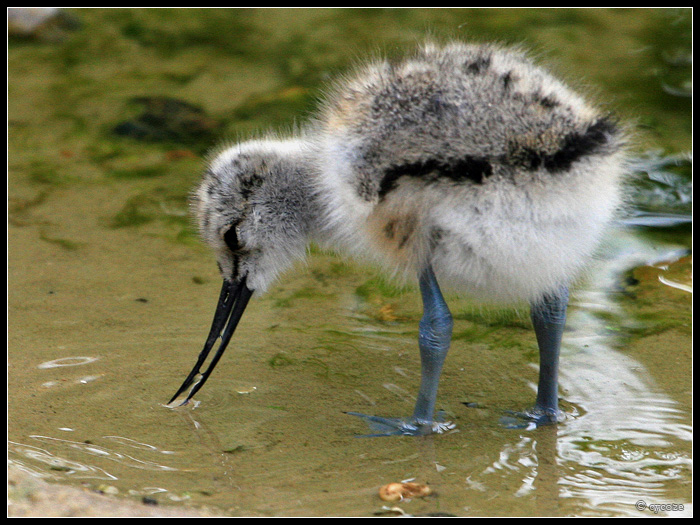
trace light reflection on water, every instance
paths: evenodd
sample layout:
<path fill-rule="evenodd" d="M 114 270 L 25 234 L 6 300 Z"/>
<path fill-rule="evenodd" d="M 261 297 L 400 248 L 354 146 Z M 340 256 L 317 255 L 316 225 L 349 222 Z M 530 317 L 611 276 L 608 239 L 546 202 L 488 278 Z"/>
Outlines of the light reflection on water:
<path fill-rule="evenodd" d="M 614 236 L 605 259 L 592 275 L 586 288 L 574 294 L 562 356 L 560 377 L 562 397 L 570 416 L 563 425 L 529 431 L 501 429 L 487 440 L 502 440 L 498 449 L 487 448 L 488 454 L 477 465 L 463 466 L 464 449 L 473 445 L 465 434 L 436 437 L 429 455 L 419 443 L 392 460 L 373 466 L 367 473 L 400 465 L 411 475 L 424 469 L 437 474 L 442 509 L 458 514 L 491 515 L 493 497 L 505 514 L 641 515 L 634 503 L 668 503 L 668 483 L 688 481 L 692 464 L 688 443 L 693 439 L 688 414 L 653 381 L 644 365 L 625 354 L 611 325 L 630 325 L 612 293 L 624 272 L 636 266 L 674 260 L 686 252 L 682 246 L 649 244 L 631 230 L 618 230 Z M 87 480 L 95 483 L 126 484 L 128 495 L 161 494 L 171 501 L 189 497 L 192 487 L 178 478 L 191 473 L 198 479 L 220 479 L 210 491 L 224 495 L 251 490 L 250 486 L 276 486 L 281 478 L 298 476 L 293 462 L 286 466 L 267 452 L 276 442 L 257 441 L 248 433 L 264 421 L 263 427 L 285 416 L 273 407 L 258 407 L 249 412 L 231 411 L 229 397 L 213 397 L 203 404 L 194 403 L 190 409 L 170 411 L 184 422 L 179 432 L 189 432 L 198 444 L 181 449 L 166 448 L 134 436 L 148 434 L 148 427 L 138 429 L 127 423 L 128 435 L 114 432 L 121 424 L 118 419 L 100 426 L 102 445 L 53 436 L 47 428 L 8 445 L 11 462 L 31 473 L 54 480 Z M 391 353 L 390 346 L 412 349 L 416 341 L 407 324 L 373 326 L 369 319 L 348 310 L 345 325 L 332 327 L 344 338 L 350 333 L 354 339 L 338 343 L 339 351 Z M 393 365 L 394 379 L 379 384 L 408 406 L 413 404 L 414 394 L 403 382 L 417 375 L 419 370 Z M 267 498 L 277 515 L 305 509 L 314 493 L 301 491 L 295 503 Z M 333 463 L 321 459 L 322 468 L 338 470 L 334 479 L 341 484 L 364 474 L 359 466 L 343 467 Z M 245 436 L 243 446 L 209 423 L 219 419 L 235 424 L 238 434 Z M 240 461 L 252 457 L 259 462 L 261 471 L 252 478 L 240 477 Z M 342 386 L 379 410 L 383 407 L 368 392 L 371 385 L 355 387 Z M 257 396 L 272 385 L 254 382 L 232 390 Z M 52 365 L 83 365 L 88 358 L 66 357 L 47 362 Z M 366 451 L 395 447 L 390 440 L 368 441 Z M 160 478 L 156 487 L 136 471 L 158 472 L 169 476 Z M 317 351 L 331 352 L 334 344 L 327 330 Z M 195 448 L 212 458 L 209 463 L 192 462 Z M 332 453 L 333 445 L 323 442 L 316 454 Z M 275 440 L 295 443 L 293 432 Z M 342 509 L 359 496 L 350 491 Z M 524 501 L 537 502 L 532 510 L 521 506 Z M 673 515 L 691 513 L 690 502 L 684 501 L 685 511 Z M 489 423 L 485 423 L 483 436 L 489 435 Z"/>
<path fill-rule="evenodd" d="M 631 226 L 655 227 L 689 222 L 686 179 L 682 180 L 662 171 L 666 161 L 645 163 L 650 176 L 675 189 L 669 198 L 654 186 L 645 189 L 648 202 L 656 204 L 624 218 L 609 238 L 602 258 L 585 285 L 573 295 L 561 358 L 560 387 L 569 418 L 561 425 L 532 431 L 493 430 L 489 419 L 483 419 L 483 428 L 463 428 L 475 435 L 436 436 L 428 453 L 419 441 L 393 456 L 396 440 L 369 441 L 343 463 L 334 463 L 333 445 L 322 440 L 307 458 L 316 457 L 324 478 L 333 473 L 333 482 L 341 487 L 353 480 L 368 484 L 400 464 L 403 479 L 425 470 L 439 488 L 439 508 L 458 514 L 617 515 L 640 516 L 635 503 L 669 503 L 674 496 L 668 486 L 690 484 L 692 428 L 687 410 L 665 392 L 666 385 L 655 383 L 645 364 L 634 359 L 620 342 L 620 328 L 637 324 L 616 297 L 623 277 L 630 269 L 646 266 L 659 270 L 658 282 L 676 293 L 692 293 L 692 278 L 667 273 L 672 263 L 689 252 L 684 245 L 648 240 Z M 298 474 L 298 468 L 309 469 L 304 454 L 279 455 L 277 444 L 297 442 L 299 420 L 290 421 L 282 406 L 231 403 L 231 397 L 214 395 L 183 410 L 157 409 L 178 415 L 183 425 L 172 430 L 180 441 L 195 438 L 183 448 L 157 445 L 164 437 L 152 429 L 163 422 L 162 416 L 134 418 L 128 407 L 112 419 L 88 423 L 72 412 L 64 415 L 74 424 L 57 426 L 60 437 L 39 423 L 22 438 L 7 442 L 9 462 L 34 475 L 58 481 L 120 484 L 122 493 L 136 495 L 159 494 L 170 501 L 180 501 L 199 491 L 228 506 L 232 494 L 241 493 L 245 505 L 274 514 L 312 514 L 317 505 L 339 513 L 367 504 L 367 493 L 353 489 L 324 488 L 325 499 L 302 487 L 290 494 L 283 480 L 316 481 Z M 419 378 L 419 369 L 401 363 L 382 368 L 394 355 L 415 352 L 416 327 L 412 321 L 379 322 L 354 305 L 336 300 L 337 317 L 323 317 L 316 339 L 301 358 L 292 352 L 303 342 L 282 337 L 277 366 L 291 366 L 271 381 L 245 376 L 244 369 L 226 380 L 228 392 L 254 399 L 271 391 L 299 386 L 293 376 L 305 366 L 319 375 L 341 380 L 342 387 L 375 412 L 384 409 L 379 395 L 387 391 L 410 410 L 416 395 L 406 384 Z M 51 396 L 70 396 L 65 410 L 94 403 L 91 392 L 100 392 L 100 401 L 119 404 L 120 395 L 133 396 L 128 387 L 129 356 L 139 361 L 137 348 L 180 345 L 184 339 L 199 341 L 200 333 L 189 326 L 178 332 L 152 330 L 132 334 L 138 342 L 117 361 L 110 360 L 115 344 L 103 341 L 100 356 L 61 356 L 31 367 L 43 375 L 30 377 L 51 404 Z M 377 370 L 351 369 L 347 378 L 322 358 L 339 354 L 366 361 Z M 65 439 L 65 433 L 77 426 L 91 427 L 87 441 Z M 266 427 L 285 424 L 282 436 L 264 437 Z M 367 463 L 364 456 L 385 450 L 390 459 Z M 330 396 L 330 380 L 308 395 Z M 465 462 L 465 449 L 474 449 L 480 459 L 476 464 Z M 263 487 L 280 489 L 281 497 L 260 496 Z M 673 501 L 686 507 L 669 515 L 692 513 L 690 501 Z M 212 423 L 216 421 L 233 425 L 233 437 Z M 351 407 L 336 403 L 320 410 L 343 410 Z M 252 462 L 252 468 L 241 476 L 241 461 Z M 467 342 L 467 351 L 476 344 L 497 345 L 483 340 Z M 494 406 L 485 411 L 490 419 L 498 419 Z M 84 365 L 89 373 L 72 377 L 73 368 L 79 373 Z M 292 332 L 303 332 L 303 328 L 289 323 Z M 159 474 L 157 482 L 142 474 Z M 126 392 L 113 390 L 116 381 Z M 154 407 L 139 405 L 140 412 Z M 153 378 L 160 390 L 163 381 Z M 204 479 L 207 489 L 198 489 Z"/>
<path fill-rule="evenodd" d="M 92 472 L 96 467 L 75 462 L 60 456 L 61 451 L 72 453 L 78 452 L 79 457 L 95 457 L 119 463 L 130 468 L 149 470 L 170 471 L 179 469 L 150 460 L 138 458 L 133 455 L 119 452 L 117 450 L 95 445 L 91 443 L 81 442 L 41 435 L 31 435 L 27 437 L 33 442 L 37 442 L 57 453 L 50 453 L 43 449 L 30 445 L 12 443 L 15 451 L 23 454 L 27 457 L 38 458 L 42 461 L 55 467 L 66 467 L 62 469 L 78 477 L 91 477 L 84 474 L 88 472 Z M 106 436 L 104 437 L 121 444 L 126 444 L 130 447 L 157 452 L 164 454 L 173 454 L 169 451 L 163 451 L 152 445 L 140 444 L 136 447 L 131 443 L 138 443 L 133 440 L 116 436 Z M 110 479 L 118 479 L 113 475 L 107 474 Z"/>
<path fill-rule="evenodd" d="M 689 479 L 692 463 L 691 455 L 677 451 L 680 443 L 693 441 L 689 415 L 654 382 L 643 365 L 616 348 L 619 344 L 617 336 L 609 331 L 604 320 L 595 313 L 601 311 L 622 316 L 626 314 L 611 299 L 610 291 L 625 271 L 641 264 L 652 265 L 659 260 L 672 261 L 687 253 L 684 247 L 651 245 L 629 231 L 619 230 L 616 236 L 616 248 L 609 253 L 604 265 L 586 290 L 577 293 L 576 307 L 570 309 L 561 361 L 560 383 L 566 401 L 581 410 L 582 416 L 572 417 L 543 438 L 524 436 L 519 442 L 505 446 L 498 459 L 485 469 L 484 474 L 493 474 L 508 470 L 516 471 L 523 483 L 514 495 L 522 495 L 532 490 L 543 469 L 548 471 L 544 477 L 549 479 L 549 489 L 559 497 L 579 500 L 580 514 L 640 516 L 639 501 L 649 504 L 668 503 L 667 486 L 670 481 Z M 685 508 L 670 515 L 692 515 L 692 502 L 677 502 Z M 684 285 L 680 288 L 692 293 L 692 288 Z"/>
<path fill-rule="evenodd" d="M 61 367 L 76 366 L 88 364 L 93 362 L 100 358 L 97 357 L 81 356 L 77 357 L 71 357 L 61 358 L 45 362 L 38 365 L 37 368 L 42 369 L 47 369 Z"/>

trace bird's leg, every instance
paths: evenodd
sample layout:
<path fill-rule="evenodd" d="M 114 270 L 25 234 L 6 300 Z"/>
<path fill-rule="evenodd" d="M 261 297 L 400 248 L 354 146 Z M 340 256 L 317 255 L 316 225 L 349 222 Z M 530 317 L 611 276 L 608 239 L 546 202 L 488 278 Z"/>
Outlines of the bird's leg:
<path fill-rule="evenodd" d="M 452 423 L 435 420 L 434 415 L 439 380 L 444 361 L 450 345 L 453 323 L 451 314 L 443 297 L 432 269 L 429 265 L 421 274 L 419 281 L 424 309 L 424 313 L 419 325 L 419 346 L 421 358 L 421 381 L 418 396 L 412 417 L 408 419 L 389 419 L 355 413 L 350 414 L 364 418 L 377 433 L 371 436 L 392 435 L 421 435 L 444 432 L 455 427 Z"/>
<path fill-rule="evenodd" d="M 421 425 L 428 425 L 432 427 L 439 380 L 445 358 L 451 342 L 453 322 L 451 314 L 441 292 L 431 267 L 429 265 L 423 272 L 420 278 L 420 287 L 423 303 L 424 313 L 419 325 L 419 345 L 421 360 L 421 381 L 418 395 L 413 415 L 413 420 Z"/>
<path fill-rule="evenodd" d="M 563 419 L 563 415 L 558 407 L 558 371 L 560 347 L 566 320 L 566 313 L 569 296 L 568 287 L 563 286 L 555 293 L 546 295 L 539 301 L 531 304 L 531 316 L 539 348 L 540 363 L 538 389 L 535 406 L 531 409 L 522 414 L 516 414 L 521 418 L 537 426 L 549 423 L 555 423 Z"/>
<path fill-rule="evenodd" d="M 562 287 L 557 294 L 546 296 L 539 302 L 531 306 L 531 316 L 539 346 L 540 362 L 539 379 L 537 396 L 534 410 L 549 418 L 554 422 L 559 418 L 558 399 L 558 375 L 559 353 L 566 320 L 566 313 L 569 295 L 567 287 Z"/>

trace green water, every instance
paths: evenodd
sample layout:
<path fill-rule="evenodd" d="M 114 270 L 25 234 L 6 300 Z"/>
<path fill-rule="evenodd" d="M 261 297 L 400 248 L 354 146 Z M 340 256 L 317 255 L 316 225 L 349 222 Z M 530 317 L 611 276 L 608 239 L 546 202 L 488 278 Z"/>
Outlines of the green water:
<path fill-rule="evenodd" d="M 386 483 L 412 478 L 432 485 L 433 496 L 397 504 L 408 514 L 447 513 L 458 516 L 577 515 L 641 516 L 635 502 L 683 505 L 683 510 L 661 510 L 659 516 L 692 514 L 692 326 L 691 185 L 690 10 L 536 10 L 406 9 L 394 10 L 68 10 L 74 23 L 47 38 L 11 37 L 8 55 L 8 457 L 16 466 L 48 480 L 115 492 L 126 498 L 154 497 L 159 503 L 217 507 L 232 515 L 273 516 L 373 515 L 383 510 L 376 489 Z M 325 83 L 366 53 L 402 49 L 427 35 L 527 43 L 571 83 L 590 87 L 600 100 L 637 129 L 634 201 L 638 214 L 613 228 L 597 261 L 573 296 L 561 365 L 561 398 L 569 417 L 562 425 L 530 431 L 505 429 L 498 422 L 503 412 L 532 404 L 537 376 L 537 350 L 527 314 L 483 310 L 456 296 L 448 299 L 455 317 L 454 340 L 443 374 L 438 402 L 459 431 L 429 438 L 356 439 L 368 429 L 344 410 L 395 416 L 411 414 L 420 371 L 417 341 L 420 299 L 416 290 L 393 287 L 370 269 L 316 249 L 266 295 L 251 304 L 229 350 L 193 406 L 175 410 L 163 407 L 192 365 L 208 331 L 220 282 L 213 257 L 198 239 L 187 212 L 186 197 L 202 171 L 202 155 L 215 144 L 268 130 L 290 129 L 309 114 Z M 181 119 L 160 136 L 146 125 L 158 110 L 160 96 L 199 106 L 202 112 L 180 105 Z"/>

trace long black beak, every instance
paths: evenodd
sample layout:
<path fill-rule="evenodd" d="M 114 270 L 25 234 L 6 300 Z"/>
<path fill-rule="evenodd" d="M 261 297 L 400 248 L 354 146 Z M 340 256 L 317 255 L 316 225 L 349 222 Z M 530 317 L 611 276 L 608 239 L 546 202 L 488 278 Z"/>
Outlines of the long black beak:
<path fill-rule="evenodd" d="M 246 276 L 239 280 L 231 282 L 224 280 L 210 331 L 203 349 L 200 354 L 194 367 L 168 404 L 169 405 L 191 386 L 200 373 L 200 369 L 207 358 L 217 339 L 221 334 L 221 341 L 217 350 L 209 365 L 189 393 L 186 398 L 179 406 L 185 405 L 206 382 L 224 352 L 253 293 L 246 285 Z"/>

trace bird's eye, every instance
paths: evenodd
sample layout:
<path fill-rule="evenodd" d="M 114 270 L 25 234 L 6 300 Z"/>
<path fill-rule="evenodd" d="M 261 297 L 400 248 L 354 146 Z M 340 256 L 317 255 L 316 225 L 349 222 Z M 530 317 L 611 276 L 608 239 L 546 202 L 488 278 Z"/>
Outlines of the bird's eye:
<path fill-rule="evenodd" d="M 235 253 L 240 250 L 240 246 L 237 233 L 237 225 L 233 224 L 225 233 L 223 237 L 226 244 L 231 251 Z"/>

